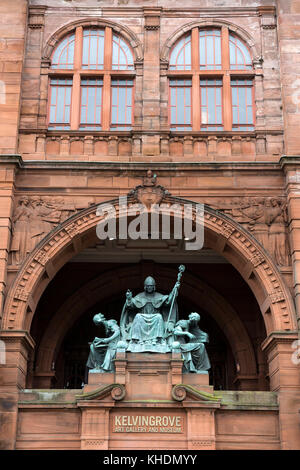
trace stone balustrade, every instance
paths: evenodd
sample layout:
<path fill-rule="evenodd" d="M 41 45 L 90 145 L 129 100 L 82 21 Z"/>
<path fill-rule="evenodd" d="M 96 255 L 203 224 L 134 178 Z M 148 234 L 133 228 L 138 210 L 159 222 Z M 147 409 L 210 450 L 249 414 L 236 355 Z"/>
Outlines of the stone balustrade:
<path fill-rule="evenodd" d="M 149 134 L 142 132 L 138 133 L 132 132 L 102 132 L 85 134 L 78 132 L 56 131 L 41 133 L 29 133 L 25 131 L 19 135 L 19 152 L 25 160 L 29 159 L 88 160 L 128 160 L 128 156 L 138 158 L 144 155 L 151 155 L 159 157 L 166 157 L 170 160 L 179 158 L 197 160 L 251 160 L 268 158 L 276 161 L 283 153 L 283 136 L 281 131 L 238 133 L 233 132 L 219 133 L 208 133 L 168 132 L 160 133 L 160 139 L 152 139 L 153 144 L 149 151 Z M 153 132 L 150 137 L 158 137 Z"/>

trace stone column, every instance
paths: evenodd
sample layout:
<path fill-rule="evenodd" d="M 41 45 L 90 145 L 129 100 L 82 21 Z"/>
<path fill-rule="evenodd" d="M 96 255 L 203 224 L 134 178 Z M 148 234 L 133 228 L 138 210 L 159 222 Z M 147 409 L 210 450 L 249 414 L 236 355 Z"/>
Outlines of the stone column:
<path fill-rule="evenodd" d="M 27 371 L 27 365 L 30 352 L 33 348 L 34 344 L 30 336 L 24 331 L 15 331 L 11 328 L 9 331 L 1 330 L 0 335 L 1 358 L 0 365 L 1 386 L 0 395 L 0 420 L 1 424 L 0 439 L 0 449 L 14 449 L 15 445 L 17 420 L 17 409 L 18 393 L 20 389 L 25 387 L 25 383 Z M 0 156 L 0 207 L 1 211 L 0 224 L 0 311 L 2 314 L 7 285 L 7 267 L 11 238 L 12 220 L 14 208 L 14 191 L 16 167 L 21 164 L 21 160 L 16 156 Z"/>
<path fill-rule="evenodd" d="M 11 240 L 12 220 L 14 208 L 14 194 L 15 176 L 16 166 L 19 162 L 18 158 L 13 156 L 5 157 L 0 157 L 0 207 L 1 211 L 0 224 L 0 313 L 3 309 L 4 299 L 4 294 L 6 289 L 8 256 L 10 247 Z"/>
<path fill-rule="evenodd" d="M 39 110 L 42 105 L 46 113 L 46 104 L 48 89 L 48 76 L 41 75 L 41 60 L 43 43 L 44 21 L 44 17 L 47 6 L 38 5 L 29 7 L 26 47 L 26 52 L 24 66 L 24 73 L 22 79 L 22 114 L 20 124 L 21 127 L 27 127 L 32 126 L 33 128 L 45 123 L 38 122 Z M 45 84 L 41 88 L 41 79 Z M 42 66 L 44 68 L 44 63 Z"/>
<path fill-rule="evenodd" d="M 279 75 L 274 78 L 274 71 L 279 69 L 277 32 L 276 27 L 276 11 L 275 6 L 258 6 L 258 13 L 260 17 L 261 35 L 262 41 L 263 77 L 261 76 L 260 63 L 260 57 L 256 58 L 255 68 L 257 73 L 256 78 L 256 85 L 257 123 L 256 127 L 260 128 L 264 126 L 277 129 L 281 127 L 282 123 L 281 97 L 280 80 Z M 261 102 L 261 83 L 263 86 L 263 102 Z"/>
<path fill-rule="evenodd" d="M 215 450 L 216 448 L 215 414 L 216 409 L 221 406 L 218 404 L 200 405 L 198 404 L 197 408 L 187 408 L 187 417 L 188 427 L 187 431 L 188 449 L 191 450 Z"/>
<path fill-rule="evenodd" d="M 159 134 L 160 124 L 160 17 L 161 7 L 144 7 L 144 65 L 143 88 L 143 129 L 146 133 L 143 137 L 143 155 L 159 155 L 160 149 L 160 138 Z"/>
<path fill-rule="evenodd" d="M 92 404 L 88 402 L 86 404 L 84 401 L 79 405 L 82 412 L 82 417 L 81 424 L 82 422 L 81 435 L 81 450 L 104 450 L 108 449 L 109 437 L 110 434 L 109 429 L 109 411 L 112 404 L 106 404 L 106 409 L 104 403 L 98 404 Z"/>
<path fill-rule="evenodd" d="M 278 0 L 278 34 L 280 61 L 281 77 L 281 87 L 283 106 L 285 145 L 285 153 L 288 155 L 299 155 L 300 137 L 299 133 L 300 115 L 300 5 L 298 0 Z"/>
<path fill-rule="evenodd" d="M 278 0 L 278 35 L 281 76 L 281 87 L 283 107 L 284 127 L 284 144 L 286 156 L 281 159 L 281 163 L 286 179 L 286 191 L 288 200 L 289 232 L 293 271 L 294 291 L 298 330 L 298 340 L 287 346 L 290 364 L 293 358 L 294 366 L 294 375 L 290 375 L 290 390 L 279 393 L 280 411 L 281 441 L 283 449 L 300 449 L 299 419 L 300 399 L 300 351 L 299 342 L 300 336 L 299 332 L 300 328 L 300 167 L 299 160 L 300 136 L 299 132 L 300 114 L 300 5 L 298 0 L 291 0 L 287 2 L 283 0 Z M 291 345 L 296 345 L 297 349 L 292 349 Z"/>
<path fill-rule="evenodd" d="M 28 5 L 28 0 L 16 0 L 12 6 L 11 0 L 1 0 L 0 5 L 0 15 L 1 19 L 0 26 L 0 51 L 1 55 L 0 70 L 0 102 L 1 106 L 0 113 L 0 154 L 13 154 L 17 152 L 18 138 L 18 129 L 21 99 L 21 81 L 23 65 L 25 34 Z"/>
<path fill-rule="evenodd" d="M 277 332 L 272 334 L 262 343 L 262 349 L 266 354 L 268 359 L 270 386 L 271 391 L 275 391 L 278 393 L 280 438 L 282 450 L 291 450 L 300 449 L 299 408 L 300 410 L 300 387 L 299 362 L 295 361 L 295 350 L 292 346 L 297 339 L 297 332 Z"/>
<path fill-rule="evenodd" d="M 0 441 L 0 449 L 11 450 L 15 448 L 17 427 L 18 403 L 18 395 L 20 390 L 24 388 L 26 383 L 27 365 L 30 354 L 34 347 L 34 342 L 28 333 L 24 331 L 10 331 L 0 331 L 0 340 L 5 344 L 5 364 L 0 365 L 1 371 L 0 410 L 0 420 L 1 424 Z"/>

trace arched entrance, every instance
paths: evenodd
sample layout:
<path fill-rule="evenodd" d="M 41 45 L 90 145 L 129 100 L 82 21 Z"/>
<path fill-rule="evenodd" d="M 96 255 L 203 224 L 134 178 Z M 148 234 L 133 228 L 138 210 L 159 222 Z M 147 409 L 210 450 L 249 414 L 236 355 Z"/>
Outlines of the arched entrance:
<path fill-rule="evenodd" d="M 157 279 L 158 289 L 164 292 L 169 292 L 176 278 L 176 255 L 172 253 L 173 263 L 159 263 L 149 259 L 122 265 L 112 261 L 105 266 L 98 264 L 95 259 L 94 264 L 73 262 L 60 272 L 59 278 L 47 289 L 40 302 L 33 324 L 32 333 L 37 343 L 37 353 L 35 363 L 34 386 L 48 388 L 52 385 L 56 388 L 67 387 L 74 388 L 74 382 L 79 387 L 84 379 L 84 367 L 88 353 L 88 343 L 95 335 L 99 335 L 92 322 L 93 315 L 99 311 L 119 321 L 125 293 L 128 288 L 136 292 L 142 289 L 144 277 L 151 274 Z M 201 324 L 203 329 L 209 332 L 210 342 L 208 346 L 212 365 L 211 381 L 217 389 L 235 389 L 234 381 L 238 377 L 243 377 L 244 386 L 248 388 L 259 387 L 258 382 L 256 352 L 249 333 L 243 323 L 243 316 L 239 315 L 230 302 L 214 288 L 201 280 L 207 268 L 205 263 L 188 263 L 186 272 L 178 300 L 181 319 L 185 318 L 192 310 L 201 313 Z M 57 307 L 53 300 L 53 291 L 60 297 L 59 284 L 64 284 L 62 280 L 78 278 L 81 270 L 88 270 L 90 277 L 93 270 L 98 273 L 96 277 L 86 281 L 82 279 L 80 288 L 74 287 L 73 294 L 68 294 L 66 300 Z M 221 281 L 221 273 L 217 283 L 212 268 L 208 281 L 218 287 Z M 240 287 L 251 300 L 252 296 L 240 279 Z M 258 321 L 259 311 L 258 307 L 253 310 L 254 323 Z M 233 268 L 228 264 L 224 264 L 223 271 L 230 272 Z M 230 291 L 224 285 L 225 295 L 227 289 L 227 298 Z M 75 375 L 79 377 L 74 381 L 69 378 Z M 115 258 L 121 255 L 116 249 Z"/>
<path fill-rule="evenodd" d="M 287 331 L 296 329 L 294 305 L 288 289 L 273 261 L 257 240 L 236 222 L 218 211 L 205 207 L 204 217 L 205 231 L 205 245 L 220 254 L 234 266 L 250 287 L 260 307 L 266 328 L 267 334 L 280 330 Z M 98 206 L 94 205 L 71 217 L 52 231 L 48 236 L 44 238 L 27 258 L 21 268 L 7 295 L 2 323 L 3 329 L 8 330 L 30 329 L 31 322 L 39 300 L 45 288 L 62 266 L 85 248 L 94 244 L 96 237 L 95 233 L 98 222 L 103 218 L 96 214 Z M 181 205 L 185 203 L 193 204 L 194 209 L 197 204 L 174 197 L 167 196 L 163 202 Z M 117 218 L 119 215 L 119 200 L 109 201 L 115 209 Z"/>
<path fill-rule="evenodd" d="M 260 311 L 267 337 L 275 331 L 291 331 L 296 329 L 294 306 L 289 292 L 276 266 L 262 247 L 246 230 L 233 220 L 221 213 L 205 206 L 204 215 L 205 248 L 217 253 L 233 267 L 243 279 L 254 296 Z M 103 216 L 97 215 L 101 212 L 96 205 L 88 208 L 71 217 L 45 237 L 25 261 L 8 294 L 5 306 L 3 320 L 3 329 L 8 331 L 23 330 L 30 332 L 32 321 L 37 310 L 41 297 L 49 284 L 66 264 L 85 250 L 97 244 L 96 227 Z M 258 368 L 259 359 L 254 359 L 255 354 L 247 336 L 245 329 L 230 305 L 222 313 L 218 307 L 218 295 L 210 289 L 210 305 L 206 305 L 210 315 L 218 325 L 223 327 L 224 341 L 229 341 L 236 368 L 249 378 Z M 43 374 L 49 379 L 49 367 L 54 368 L 53 364 L 64 336 L 75 320 L 74 315 L 69 318 L 57 313 L 51 320 L 40 343 L 43 359 L 41 359 L 41 353 L 37 353 L 37 364 Z M 197 207 L 197 203 L 173 197 L 165 191 L 162 201 L 167 206 L 176 204 L 178 208 L 188 204 L 192 207 L 191 218 L 195 222 Z M 195 297 L 201 283 L 197 277 L 192 280 L 192 276 L 186 287 L 186 299 Z M 173 256 L 173 260 L 187 262 L 189 255 L 194 262 L 204 253 L 200 252 L 186 252 L 177 258 Z M 119 199 L 108 202 L 114 209 L 117 220 L 123 214 Z M 128 197 L 128 205 L 135 204 L 139 188 Z M 137 274 L 124 276 L 126 281 L 122 286 L 123 292 L 128 288 L 128 279 L 133 280 Z M 169 280 L 165 285 L 166 292 L 171 286 L 170 281 L 171 275 L 165 270 L 164 277 Z M 115 240 L 102 242 L 107 254 L 107 248 L 113 247 Z M 157 256 L 160 252 L 154 245 L 147 248 Z M 76 303 L 76 296 L 64 301 Z M 106 280 L 105 293 L 109 290 L 110 282 Z M 59 314 L 61 327 L 56 327 Z M 178 249 L 170 243 L 172 251 Z M 232 321 L 226 323 L 225 319 L 232 318 Z M 135 286 L 141 278 L 137 276 Z M 247 387 L 252 388 L 247 379 Z M 260 342 L 265 338 L 257 338 Z M 55 336 L 50 332 L 55 330 Z M 148 250 L 144 247 L 143 252 Z"/>

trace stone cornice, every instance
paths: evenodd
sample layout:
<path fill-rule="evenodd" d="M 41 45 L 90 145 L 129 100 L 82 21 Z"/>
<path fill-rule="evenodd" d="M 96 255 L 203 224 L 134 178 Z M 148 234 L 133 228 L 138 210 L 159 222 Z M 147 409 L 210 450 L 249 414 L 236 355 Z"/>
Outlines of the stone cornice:
<path fill-rule="evenodd" d="M 35 342 L 34 340 L 28 332 L 24 330 L 1 330 L 0 333 L 0 339 L 4 341 L 11 342 L 18 341 L 20 340 L 24 342 L 26 346 L 30 349 L 34 349 L 35 347 Z"/>
<path fill-rule="evenodd" d="M 130 171 L 137 170 L 144 171 L 149 169 L 157 171 L 162 171 L 167 170 L 171 172 L 175 172 L 179 170 L 193 171 L 197 170 L 206 171 L 222 171 L 226 170 L 241 171 L 250 171 L 257 172 L 258 170 L 277 171 L 281 172 L 282 168 L 281 162 L 257 161 L 245 161 L 241 162 L 233 161 L 202 162 L 174 161 L 154 161 L 154 157 L 148 156 L 151 161 L 147 161 L 147 157 L 143 157 L 144 161 L 140 162 L 136 162 L 130 161 L 126 162 L 114 161 L 87 161 L 46 160 L 23 160 L 21 155 L 15 154 L 7 154 L 5 155 L 0 155 L 0 164 L 15 164 L 19 169 L 34 170 L 46 169 L 53 170 L 73 170 L 77 171 L 84 170 L 115 170 Z M 300 158 L 298 164 L 300 163 Z"/>
<path fill-rule="evenodd" d="M 284 169 L 292 169 L 287 167 L 289 166 L 293 166 L 291 167 L 298 168 L 300 165 L 300 155 L 292 155 L 286 156 L 288 155 L 284 155 L 280 158 L 279 163 L 281 168 Z"/>
<path fill-rule="evenodd" d="M 271 349 L 278 343 L 284 343 L 289 344 L 293 341 L 297 339 L 298 339 L 298 332 L 296 331 L 292 331 L 292 330 L 288 332 L 286 331 L 275 331 L 273 332 L 262 342 L 261 347 L 263 351 L 267 351 Z M 291 349 L 291 353 L 293 352 Z"/>

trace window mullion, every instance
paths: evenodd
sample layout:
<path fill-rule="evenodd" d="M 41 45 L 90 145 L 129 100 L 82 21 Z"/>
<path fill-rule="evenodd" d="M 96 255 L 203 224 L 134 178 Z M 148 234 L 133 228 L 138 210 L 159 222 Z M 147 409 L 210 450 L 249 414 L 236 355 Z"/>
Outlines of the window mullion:
<path fill-rule="evenodd" d="M 223 122 L 225 131 L 230 131 L 232 128 L 232 103 L 231 88 L 230 65 L 229 40 L 229 31 L 227 27 L 222 27 L 221 35 L 222 41 L 222 70 L 224 71 L 223 78 Z"/>
<path fill-rule="evenodd" d="M 192 121 L 193 131 L 199 131 L 201 123 L 200 118 L 200 77 L 198 73 L 194 73 L 192 79 Z"/>
<path fill-rule="evenodd" d="M 199 32 L 198 28 L 194 28 L 192 29 L 191 40 L 191 54 L 192 66 L 192 70 L 199 70 Z"/>
<path fill-rule="evenodd" d="M 76 130 L 79 128 L 80 114 L 80 79 L 81 81 L 80 72 L 78 71 L 74 73 L 73 78 L 72 94 L 71 111 L 71 123 L 70 121 L 71 130 Z"/>
<path fill-rule="evenodd" d="M 229 44 L 229 31 L 227 27 L 222 27 L 221 35 L 222 47 L 222 69 L 225 70 L 229 70 L 230 68 L 230 63 Z"/>
<path fill-rule="evenodd" d="M 74 69 L 77 70 L 81 69 L 82 63 L 82 55 L 83 35 L 83 29 L 82 27 L 78 27 L 76 28 L 75 37 L 75 41 L 74 60 Z"/>
<path fill-rule="evenodd" d="M 83 31 L 83 27 L 77 27 L 75 33 L 75 39 L 74 62 L 74 66 L 73 83 L 72 90 L 71 113 L 70 124 L 71 130 L 76 130 L 79 128 L 80 114 L 80 70 L 82 62 L 82 51 Z"/>
<path fill-rule="evenodd" d="M 223 76 L 223 115 L 224 131 L 228 131 L 232 130 L 232 104 L 231 83 L 231 77 L 229 71 L 226 71 Z"/>
<path fill-rule="evenodd" d="M 112 30 L 110 27 L 106 27 L 105 29 L 104 42 L 104 70 L 111 70 L 112 66 Z"/>
<path fill-rule="evenodd" d="M 105 27 L 104 46 L 104 65 L 103 88 L 103 93 L 102 124 L 102 130 L 106 131 L 110 129 L 111 104 L 111 77 L 110 73 L 112 66 L 112 29 L 109 27 Z"/>
<path fill-rule="evenodd" d="M 111 78 L 110 74 L 106 73 L 105 73 L 103 77 L 103 98 L 102 119 L 102 130 L 109 130 L 110 128 L 111 103 Z"/>

